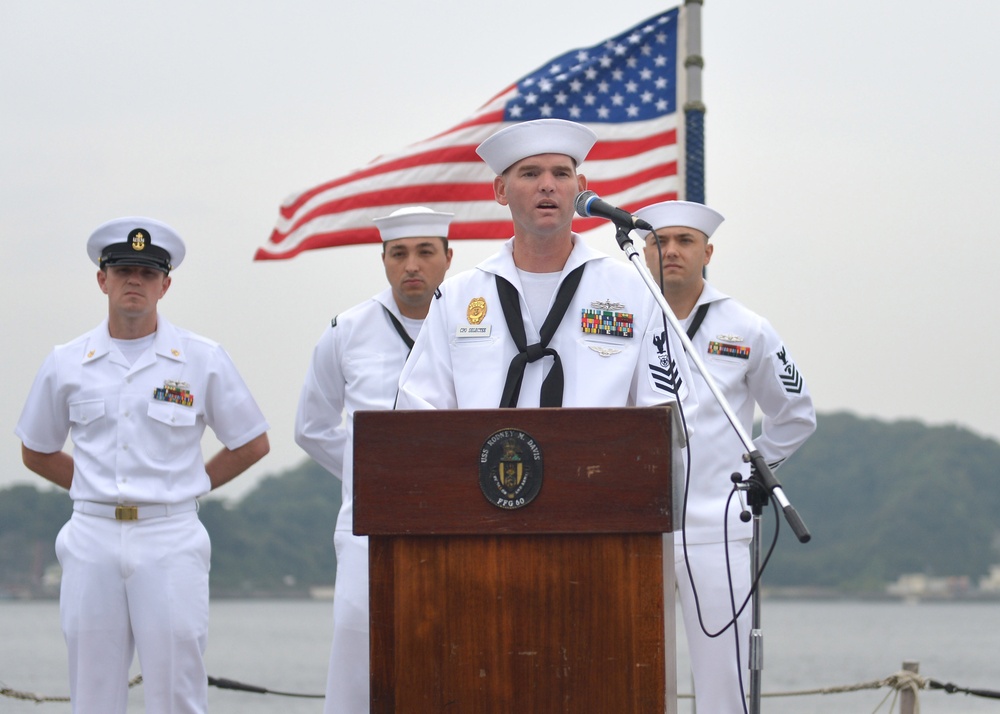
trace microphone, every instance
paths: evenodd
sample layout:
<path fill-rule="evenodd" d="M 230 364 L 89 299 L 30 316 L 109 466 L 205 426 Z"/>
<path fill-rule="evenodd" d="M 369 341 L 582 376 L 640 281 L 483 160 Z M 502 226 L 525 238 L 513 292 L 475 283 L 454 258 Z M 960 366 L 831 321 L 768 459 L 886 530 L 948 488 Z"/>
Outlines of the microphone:
<path fill-rule="evenodd" d="M 648 222 L 634 216 L 623 209 L 614 206 L 603 200 L 593 191 L 588 190 L 578 194 L 575 200 L 575 208 L 578 215 L 582 217 L 597 217 L 604 218 L 613 222 L 618 226 L 630 229 L 637 229 L 649 231 L 654 231 L 653 227 Z"/>

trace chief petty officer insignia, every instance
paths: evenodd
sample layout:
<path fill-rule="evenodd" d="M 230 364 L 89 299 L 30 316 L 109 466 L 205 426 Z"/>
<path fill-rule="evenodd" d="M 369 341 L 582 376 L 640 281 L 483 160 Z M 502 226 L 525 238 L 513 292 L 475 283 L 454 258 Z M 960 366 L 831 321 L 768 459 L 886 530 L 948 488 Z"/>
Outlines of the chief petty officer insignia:
<path fill-rule="evenodd" d="M 153 399 L 156 400 L 179 404 L 188 407 L 193 406 L 194 398 L 190 391 L 190 385 L 184 382 L 173 380 L 165 380 L 163 387 L 154 389 Z"/>
<path fill-rule="evenodd" d="M 581 328 L 583 333 L 629 338 L 633 337 L 633 328 L 634 318 L 633 314 L 624 312 L 624 305 L 620 303 L 614 303 L 609 300 L 592 302 L 589 309 L 585 308 L 581 311 Z"/>
<path fill-rule="evenodd" d="M 141 251 L 145 249 L 146 245 L 146 233 L 144 229 L 137 228 L 130 232 L 128 236 L 132 249 L 136 251 Z"/>
<path fill-rule="evenodd" d="M 487 304 L 484 297 L 474 297 L 470 302 L 467 308 L 467 320 L 470 325 L 477 325 L 481 324 L 487 313 Z"/>
<path fill-rule="evenodd" d="M 649 367 L 652 379 L 656 387 L 668 393 L 677 395 L 682 385 L 682 380 L 675 362 L 667 353 L 665 349 L 667 342 L 667 333 L 665 331 L 653 336 L 652 340 L 657 350 L 658 365 L 650 364 Z"/>
<path fill-rule="evenodd" d="M 456 329 L 456 337 L 461 339 L 490 337 L 491 333 L 491 324 L 482 324 L 488 312 L 488 307 L 484 297 L 479 296 L 471 299 L 467 307 L 466 316 L 468 324 L 466 325 L 459 324 Z"/>

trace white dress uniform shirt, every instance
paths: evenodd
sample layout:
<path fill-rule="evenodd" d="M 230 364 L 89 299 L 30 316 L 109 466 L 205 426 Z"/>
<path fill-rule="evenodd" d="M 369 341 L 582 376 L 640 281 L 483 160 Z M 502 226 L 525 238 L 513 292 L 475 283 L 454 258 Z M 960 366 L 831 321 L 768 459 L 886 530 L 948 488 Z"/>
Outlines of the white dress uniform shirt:
<path fill-rule="evenodd" d="M 650 406 L 675 401 L 678 390 L 689 426 L 693 423 L 698 399 L 690 388 L 691 374 L 676 337 L 669 329 L 664 331 L 661 311 L 633 268 L 591 248 L 574 234 L 574 246 L 560 277 L 560 284 L 572 270 L 585 263 L 582 279 L 549 345 L 559 353 L 565 377 L 562 407 Z M 473 269 L 446 280 L 441 286 L 401 377 L 397 409 L 498 408 L 509 365 L 517 351 L 506 324 L 494 277 L 499 274 L 517 288 L 528 345 L 538 342 L 540 325 L 535 325 L 525 306 L 524 293 L 513 259 L 513 238 L 497 253 Z M 541 384 L 554 362 L 549 356 L 526 366 L 517 406 L 538 407 Z M 588 334 L 583 327 L 588 314 L 605 313 L 614 334 Z M 485 301 L 485 316 L 479 321 L 475 299 Z"/>
<path fill-rule="evenodd" d="M 354 413 L 358 410 L 388 410 L 393 408 L 398 378 L 409 351 L 386 312 L 388 308 L 403 326 L 409 321 L 398 311 L 391 289 L 387 290 L 337 316 L 333 325 L 324 332 L 315 348 L 299 400 L 295 429 L 295 440 L 314 460 L 342 481 L 342 505 L 337 518 L 334 542 L 337 558 L 336 584 L 334 602 L 334 634 L 327 685 L 325 712 L 352 712 L 369 711 L 368 576 L 367 537 L 353 535 L 353 455 Z"/>
<path fill-rule="evenodd" d="M 744 710 L 743 690 L 749 685 L 747 665 L 752 609 L 745 608 L 734 630 L 712 639 L 702 632 L 702 624 L 714 634 L 732 619 L 732 601 L 742 604 L 751 584 L 749 544 L 752 536 L 752 522 L 741 522 L 739 499 L 726 504 L 733 489 L 731 474 L 738 471 L 746 480 L 750 469 L 741 459 L 746 450 L 700 374 L 695 371 L 694 386 L 700 401 L 698 426 L 689 442 L 691 477 L 688 486 L 683 540 L 675 531 L 675 570 L 690 655 L 698 709 L 723 714 L 741 714 Z M 810 394 L 788 351 L 769 322 L 705 282 L 697 304 L 681 325 L 688 330 L 700 306 L 710 306 L 691 342 L 746 433 L 751 434 L 756 404 L 763 414 L 761 435 L 753 442 L 773 470 L 786 459 L 815 431 L 816 419 Z"/>
<path fill-rule="evenodd" d="M 700 306 L 709 303 L 709 310 L 691 342 L 747 434 L 751 434 L 756 404 L 763 414 L 761 434 L 753 442 L 773 471 L 794 453 L 816 429 L 816 417 L 810 393 L 782 340 L 768 321 L 706 282 L 695 308 L 681 324 L 686 330 Z M 738 471 L 748 478 L 750 469 L 742 460 L 745 449 L 700 374 L 695 370 L 694 381 L 700 404 L 698 425 L 689 450 L 692 476 L 688 497 L 685 532 L 688 543 L 722 542 L 724 538 L 724 517 L 726 501 L 732 490 L 731 474 Z M 750 538 L 753 525 L 739 520 L 740 509 L 736 506 L 727 517 L 730 539 Z"/>
<path fill-rule="evenodd" d="M 203 658 L 208 638 L 210 539 L 196 513 L 196 499 L 212 488 L 202 457 L 201 438 L 207 425 L 228 449 L 237 449 L 266 432 L 268 424 L 227 354 L 217 343 L 176 327 L 160 316 L 148 346 L 134 342 L 133 364 L 109 335 L 107 321 L 88 333 L 51 351 L 37 376 L 15 431 L 27 448 L 47 454 L 62 451 L 68 434 L 72 438 L 74 471 L 70 491 L 75 513 L 57 535 L 55 550 L 62 568 L 60 615 L 68 650 L 71 699 L 74 712 L 124 713 L 127 708 L 128 667 L 137 649 L 145 678 L 144 697 L 148 711 L 203 712 L 207 709 L 207 675 Z M 117 520 L 114 504 L 136 505 L 137 519 Z"/>
<path fill-rule="evenodd" d="M 152 346 L 131 366 L 111 340 L 106 319 L 98 328 L 52 351 L 36 377 L 15 432 L 28 448 L 48 454 L 63 449 L 68 434 L 72 436 L 74 471 L 70 494 L 73 501 L 138 504 L 175 504 L 201 497 L 211 489 L 204 465 L 200 441 L 207 424 L 227 448 L 236 449 L 268 430 L 267 422 L 226 352 L 215 342 L 170 324 L 161 314 Z"/>

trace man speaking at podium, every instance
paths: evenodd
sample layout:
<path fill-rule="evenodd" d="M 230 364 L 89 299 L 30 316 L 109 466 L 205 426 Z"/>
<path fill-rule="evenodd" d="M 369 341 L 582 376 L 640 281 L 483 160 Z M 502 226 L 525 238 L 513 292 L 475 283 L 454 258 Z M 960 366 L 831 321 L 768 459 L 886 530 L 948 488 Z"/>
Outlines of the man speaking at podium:
<path fill-rule="evenodd" d="M 542 119 L 506 126 L 484 141 L 476 151 L 496 174 L 493 185 L 496 202 L 509 208 L 515 232 L 499 251 L 473 269 L 443 281 L 400 379 L 397 409 L 463 408 L 648 406 L 680 401 L 688 423 L 693 421 L 697 397 L 689 385 L 692 377 L 676 337 L 664 328 L 658 304 L 632 267 L 591 248 L 572 230 L 575 196 L 586 187 L 586 177 L 576 172 L 597 139 L 593 131 L 581 124 L 557 119 Z"/>

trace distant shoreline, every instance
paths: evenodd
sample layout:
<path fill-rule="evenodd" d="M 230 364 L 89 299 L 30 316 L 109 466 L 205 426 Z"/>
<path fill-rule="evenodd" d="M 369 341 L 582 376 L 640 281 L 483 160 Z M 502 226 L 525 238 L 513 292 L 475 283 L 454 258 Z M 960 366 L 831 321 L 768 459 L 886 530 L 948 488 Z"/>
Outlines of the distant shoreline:
<path fill-rule="evenodd" d="M 874 602 L 955 602 L 1000 602 L 1000 592 L 986 592 L 978 591 L 946 594 L 930 593 L 895 594 L 876 592 L 849 592 L 832 589 L 802 587 L 784 587 L 780 588 L 764 588 L 763 597 L 767 600 L 824 600 Z"/>
<path fill-rule="evenodd" d="M 919 594 L 901 595 L 873 592 L 844 592 L 831 589 L 807 587 L 764 588 L 763 597 L 765 601 L 813 601 L 913 603 L 1000 603 L 1000 593 L 990 592 L 974 592 L 959 594 Z M 225 591 L 211 594 L 211 601 L 255 600 L 296 601 L 333 601 L 333 587 L 319 587 L 311 591 L 298 589 L 269 591 L 263 590 L 248 592 Z M 0 605 L 5 602 L 31 602 L 58 601 L 58 594 L 36 594 L 0 592 Z"/>

